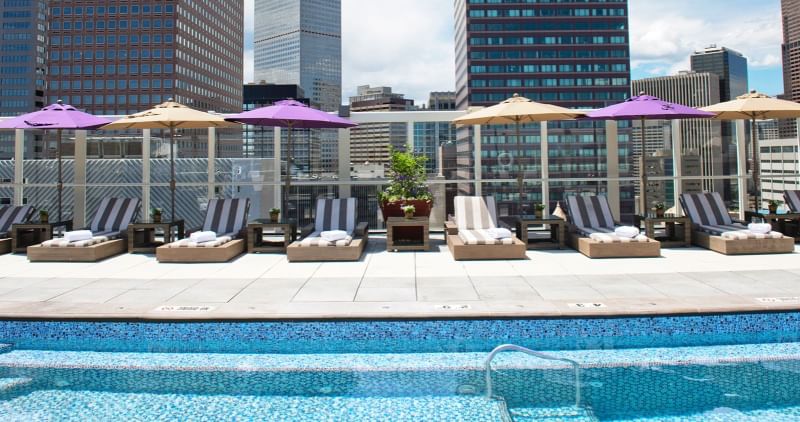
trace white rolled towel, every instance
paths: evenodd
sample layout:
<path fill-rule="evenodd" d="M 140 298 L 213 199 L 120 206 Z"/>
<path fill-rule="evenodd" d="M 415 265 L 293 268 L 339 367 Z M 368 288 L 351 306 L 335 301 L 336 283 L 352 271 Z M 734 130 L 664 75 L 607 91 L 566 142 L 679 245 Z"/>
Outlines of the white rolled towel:
<path fill-rule="evenodd" d="M 90 230 L 79 230 L 75 231 L 68 231 L 63 234 L 63 239 L 68 242 L 74 242 L 88 240 L 92 239 L 93 235 Z"/>
<path fill-rule="evenodd" d="M 190 241 L 196 243 L 202 243 L 212 241 L 216 241 L 217 237 L 216 233 L 212 231 L 201 231 L 199 232 L 195 232 L 190 234 Z"/>
<path fill-rule="evenodd" d="M 511 231 L 505 228 L 492 228 L 487 230 L 488 234 L 493 238 L 496 239 L 504 239 L 512 237 L 512 235 Z"/>
<path fill-rule="evenodd" d="M 621 226 L 615 228 L 614 232 L 617 236 L 621 237 L 630 238 L 634 238 L 640 234 L 640 230 L 638 228 L 631 226 Z"/>
<path fill-rule="evenodd" d="M 751 232 L 758 234 L 767 234 L 771 232 L 772 228 L 770 224 L 766 223 L 749 223 L 748 226 L 748 230 Z"/>
<path fill-rule="evenodd" d="M 347 231 L 339 230 L 333 230 L 329 231 L 324 231 L 320 233 L 320 238 L 328 242 L 334 242 L 346 239 L 348 235 Z"/>

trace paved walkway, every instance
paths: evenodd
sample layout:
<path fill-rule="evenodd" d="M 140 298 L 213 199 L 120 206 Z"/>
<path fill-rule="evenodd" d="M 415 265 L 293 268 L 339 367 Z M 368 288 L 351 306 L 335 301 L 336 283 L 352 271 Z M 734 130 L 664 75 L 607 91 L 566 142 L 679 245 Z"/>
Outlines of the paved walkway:
<path fill-rule="evenodd" d="M 98 263 L 29 263 L 23 255 L 0 255 L 0 317 L 33 318 L 252 319 L 291 318 L 351 318 L 565 316 L 656 314 L 800 309 L 800 256 L 796 254 L 729 257 L 696 248 L 662 250 L 662 258 L 591 260 L 572 250 L 528 252 L 529 260 L 455 262 L 439 236 L 430 253 L 386 253 L 383 238 L 371 240 L 368 252 L 360 262 L 324 263 L 288 263 L 284 256 L 273 254 L 243 256 L 227 264 L 160 264 L 151 256 L 126 254 Z"/>

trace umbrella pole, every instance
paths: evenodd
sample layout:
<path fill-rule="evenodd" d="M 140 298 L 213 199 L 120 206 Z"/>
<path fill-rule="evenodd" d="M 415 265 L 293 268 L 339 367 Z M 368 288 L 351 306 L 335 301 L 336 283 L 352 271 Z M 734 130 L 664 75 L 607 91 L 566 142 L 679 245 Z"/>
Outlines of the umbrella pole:
<path fill-rule="evenodd" d="M 647 177 L 646 170 L 645 131 L 645 118 L 641 118 L 641 137 L 640 142 L 641 146 L 640 163 L 640 199 L 641 207 L 640 211 L 642 216 L 647 216 Z"/>
<path fill-rule="evenodd" d="M 63 175 L 62 172 L 62 153 L 61 149 L 62 139 L 62 129 L 57 129 L 57 157 L 58 175 L 57 190 L 58 212 L 58 220 L 59 222 L 63 221 L 62 216 Z"/>
<path fill-rule="evenodd" d="M 519 198 L 519 205 L 518 214 L 522 216 L 523 204 L 523 193 L 524 189 L 523 187 L 524 181 L 522 163 L 522 151 L 520 135 L 520 120 L 521 119 L 517 118 L 516 125 L 516 141 L 518 153 L 517 162 L 518 172 L 517 179 Z"/>
<path fill-rule="evenodd" d="M 756 129 L 756 120 L 754 116 L 751 120 L 752 146 L 753 170 L 754 192 L 754 210 L 757 214 L 760 207 L 760 185 L 759 187 L 760 179 L 759 158 L 758 135 Z"/>
<path fill-rule="evenodd" d="M 175 200 L 176 186 L 175 161 L 175 151 L 174 130 L 174 126 L 170 126 L 170 166 L 171 178 L 170 182 L 171 198 L 171 216 L 172 222 L 176 220 L 175 210 L 176 198 Z"/>

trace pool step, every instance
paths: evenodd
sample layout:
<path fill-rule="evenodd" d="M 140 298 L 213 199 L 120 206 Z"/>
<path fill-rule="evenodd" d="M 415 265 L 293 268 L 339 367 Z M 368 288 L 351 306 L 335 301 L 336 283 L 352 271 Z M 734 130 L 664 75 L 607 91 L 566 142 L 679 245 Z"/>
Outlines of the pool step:
<path fill-rule="evenodd" d="M 509 413 L 514 422 L 554 422 L 558 421 L 567 422 L 596 422 L 598 420 L 589 409 L 581 408 L 577 408 L 573 406 L 567 406 L 563 407 L 541 407 L 529 408 L 523 407 L 509 408 Z"/>

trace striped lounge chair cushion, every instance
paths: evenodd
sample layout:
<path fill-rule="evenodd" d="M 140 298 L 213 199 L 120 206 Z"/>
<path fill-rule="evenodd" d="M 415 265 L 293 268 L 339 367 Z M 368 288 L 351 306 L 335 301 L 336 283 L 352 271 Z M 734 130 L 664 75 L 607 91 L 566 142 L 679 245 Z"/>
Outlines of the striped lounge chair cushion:
<path fill-rule="evenodd" d="M 500 239 L 495 239 L 484 229 L 465 229 L 463 230 L 459 229 L 458 234 L 459 238 L 467 245 L 510 245 L 514 243 L 514 238 L 512 237 Z"/>
<path fill-rule="evenodd" d="M 619 236 L 615 234 L 613 229 L 599 229 L 595 230 L 589 229 L 584 229 L 580 232 L 593 240 L 602 243 L 620 243 L 643 242 L 647 242 L 651 240 L 643 234 L 632 238 Z"/>
<path fill-rule="evenodd" d="M 115 233 L 118 235 L 125 232 L 128 226 L 136 217 L 138 213 L 141 201 L 139 199 L 123 198 L 104 198 L 101 202 L 92 220 L 89 228 L 95 236 L 101 236 L 107 233 Z"/>
<path fill-rule="evenodd" d="M 784 236 L 782 234 L 774 231 L 767 234 L 759 234 L 748 231 L 746 226 L 738 223 L 735 223 L 728 213 L 720 194 L 716 192 L 708 193 L 682 194 L 680 200 L 682 207 L 696 228 L 711 235 L 715 235 L 734 240 L 747 239 L 780 238 Z"/>
<path fill-rule="evenodd" d="M 223 236 L 217 237 L 214 241 L 202 242 L 200 243 L 194 242 L 189 239 L 182 239 L 171 243 L 166 246 L 172 248 L 176 248 L 187 247 L 191 248 L 202 247 L 218 247 L 223 245 L 233 240 L 232 236 Z"/>
<path fill-rule="evenodd" d="M 785 190 L 783 196 L 786 204 L 791 212 L 796 213 L 800 213 L 800 191 L 796 190 Z"/>
<path fill-rule="evenodd" d="M 340 198 L 338 199 L 317 199 L 315 214 L 314 232 L 307 236 L 298 243 L 302 247 L 339 247 L 348 246 L 351 244 L 356 225 L 357 207 L 357 198 Z M 344 239 L 335 242 L 331 242 L 321 239 L 320 237 L 322 231 L 341 230 L 347 232 L 348 236 Z"/>
<path fill-rule="evenodd" d="M 569 218 L 578 230 L 583 234 L 587 236 L 597 231 L 607 232 L 607 230 L 613 231 L 615 224 L 609 203 L 605 196 L 575 196 L 567 196 L 567 205 Z"/>
<path fill-rule="evenodd" d="M 18 224 L 26 222 L 30 217 L 33 212 L 33 207 L 29 205 L 24 205 L 22 206 L 8 206 L 0 208 L 0 231 L 1 237 L 7 237 L 8 233 L 11 229 L 13 224 Z"/>
<path fill-rule="evenodd" d="M 46 241 L 40 244 L 43 247 L 87 247 L 95 245 L 106 242 L 110 240 L 107 236 L 95 236 L 90 239 L 81 241 L 69 242 L 65 241 L 63 238 L 59 238 Z"/>
<path fill-rule="evenodd" d="M 496 207 L 494 197 L 490 196 L 485 197 L 455 196 L 454 202 L 455 221 L 459 231 L 464 230 L 482 230 L 497 228 Z"/>
<path fill-rule="evenodd" d="M 339 240 L 335 242 L 330 242 L 325 240 L 321 238 L 321 231 L 315 231 L 298 243 L 302 247 L 327 247 L 348 246 L 352 241 L 352 232 L 344 239 Z"/>

